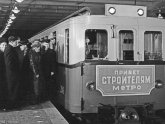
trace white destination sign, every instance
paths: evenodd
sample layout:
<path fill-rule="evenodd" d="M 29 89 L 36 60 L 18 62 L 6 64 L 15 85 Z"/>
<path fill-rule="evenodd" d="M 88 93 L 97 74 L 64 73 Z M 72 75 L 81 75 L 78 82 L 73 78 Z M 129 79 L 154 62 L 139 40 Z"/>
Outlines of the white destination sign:
<path fill-rule="evenodd" d="M 96 89 L 100 91 L 101 92 L 103 96 L 114 96 L 133 95 L 149 95 L 151 91 L 155 86 L 155 66 L 153 65 L 97 65 L 96 68 Z"/>

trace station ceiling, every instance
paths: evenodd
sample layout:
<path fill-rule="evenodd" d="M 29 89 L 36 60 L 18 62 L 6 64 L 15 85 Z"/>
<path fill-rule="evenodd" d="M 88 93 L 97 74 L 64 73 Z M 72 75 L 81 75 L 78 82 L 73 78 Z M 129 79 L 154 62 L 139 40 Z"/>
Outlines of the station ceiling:
<path fill-rule="evenodd" d="M 136 5 L 140 5 L 147 6 L 148 8 L 148 12 L 149 16 L 157 16 L 157 15 L 160 11 L 162 14 L 165 13 L 165 0 L 24 0 L 23 2 L 19 3 L 18 3 L 14 0 L 0 0 L 0 33 L 3 31 L 8 21 L 9 17 L 12 13 L 12 9 L 16 6 L 20 11 L 19 13 L 15 14 L 16 17 L 6 33 L 5 33 L 4 37 L 8 37 L 10 35 L 15 35 L 19 36 L 23 39 L 25 39 L 29 38 L 34 35 L 38 32 L 42 30 L 51 25 L 56 23 L 65 17 L 78 10 L 83 7 L 88 6 L 99 7 L 99 5 L 110 4 L 123 4 Z"/>

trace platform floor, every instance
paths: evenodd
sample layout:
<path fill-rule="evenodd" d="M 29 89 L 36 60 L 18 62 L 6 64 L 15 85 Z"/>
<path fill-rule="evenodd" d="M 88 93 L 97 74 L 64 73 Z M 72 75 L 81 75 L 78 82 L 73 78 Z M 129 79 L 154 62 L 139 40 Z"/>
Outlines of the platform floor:
<path fill-rule="evenodd" d="M 23 108 L 19 110 L 7 111 L 0 111 L 0 124 L 68 124 L 68 123 L 65 119 L 60 113 L 54 106 L 50 101 L 49 101 L 36 105 L 31 105 Z"/>

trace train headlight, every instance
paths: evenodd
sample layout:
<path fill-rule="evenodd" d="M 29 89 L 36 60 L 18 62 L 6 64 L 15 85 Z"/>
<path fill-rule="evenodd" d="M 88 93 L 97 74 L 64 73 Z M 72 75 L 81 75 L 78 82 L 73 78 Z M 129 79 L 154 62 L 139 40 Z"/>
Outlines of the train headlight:
<path fill-rule="evenodd" d="M 139 116 L 135 109 L 130 107 L 126 107 L 121 113 L 119 117 L 120 121 L 125 120 L 130 120 L 139 121 Z"/>
<path fill-rule="evenodd" d="M 129 117 L 127 113 L 126 112 L 122 112 L 120 116 L 120 117 L 122 120 L 126 120 L 130 118 Z"/>
<path fill-rule="evenodd" d="M 112 15 L 116 13 L 116 9 L 114 7 L 110 7 L 108 10 L 108 12 Z"/>
<path fill-rule="evenodd" d="M 91 91 L 95 90 L 95 82 L 87 82 L 86 84 L 86 88 Z"/>
<path fill-rule="evenodd" d="M 139 16 L 143 16 L 144 14 L 144 10 L 142 9 L 138 9 L 137 12 Z"/>
<path fill-rule="evenodd" d="M 138 122 L 139 118 L 138 114 L 133 112 L 133 113 L 130 114 L 130 119 L 135 120 L 137 120 Z"/>
<path fill-rule="evenodd" d="M 156 80 L 155 83 L 155 88 L 159 88 L 157 89 L 162 88 L 164 87 L 164 82 L 160 80 Z"/>

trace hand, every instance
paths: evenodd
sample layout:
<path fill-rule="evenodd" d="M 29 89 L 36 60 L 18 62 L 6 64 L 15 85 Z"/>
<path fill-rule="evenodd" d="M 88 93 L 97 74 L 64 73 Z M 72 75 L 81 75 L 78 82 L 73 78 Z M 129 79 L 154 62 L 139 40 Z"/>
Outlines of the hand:
<path fill-rule="evenodd" d="M 51 72 L 51 76 L 54 75 L 54 72 Z"/>
<path fill-rule="evenodd" d="M 39 74 L 38 75 L 37 73 L 36 78 L 39 78 Z"/>

